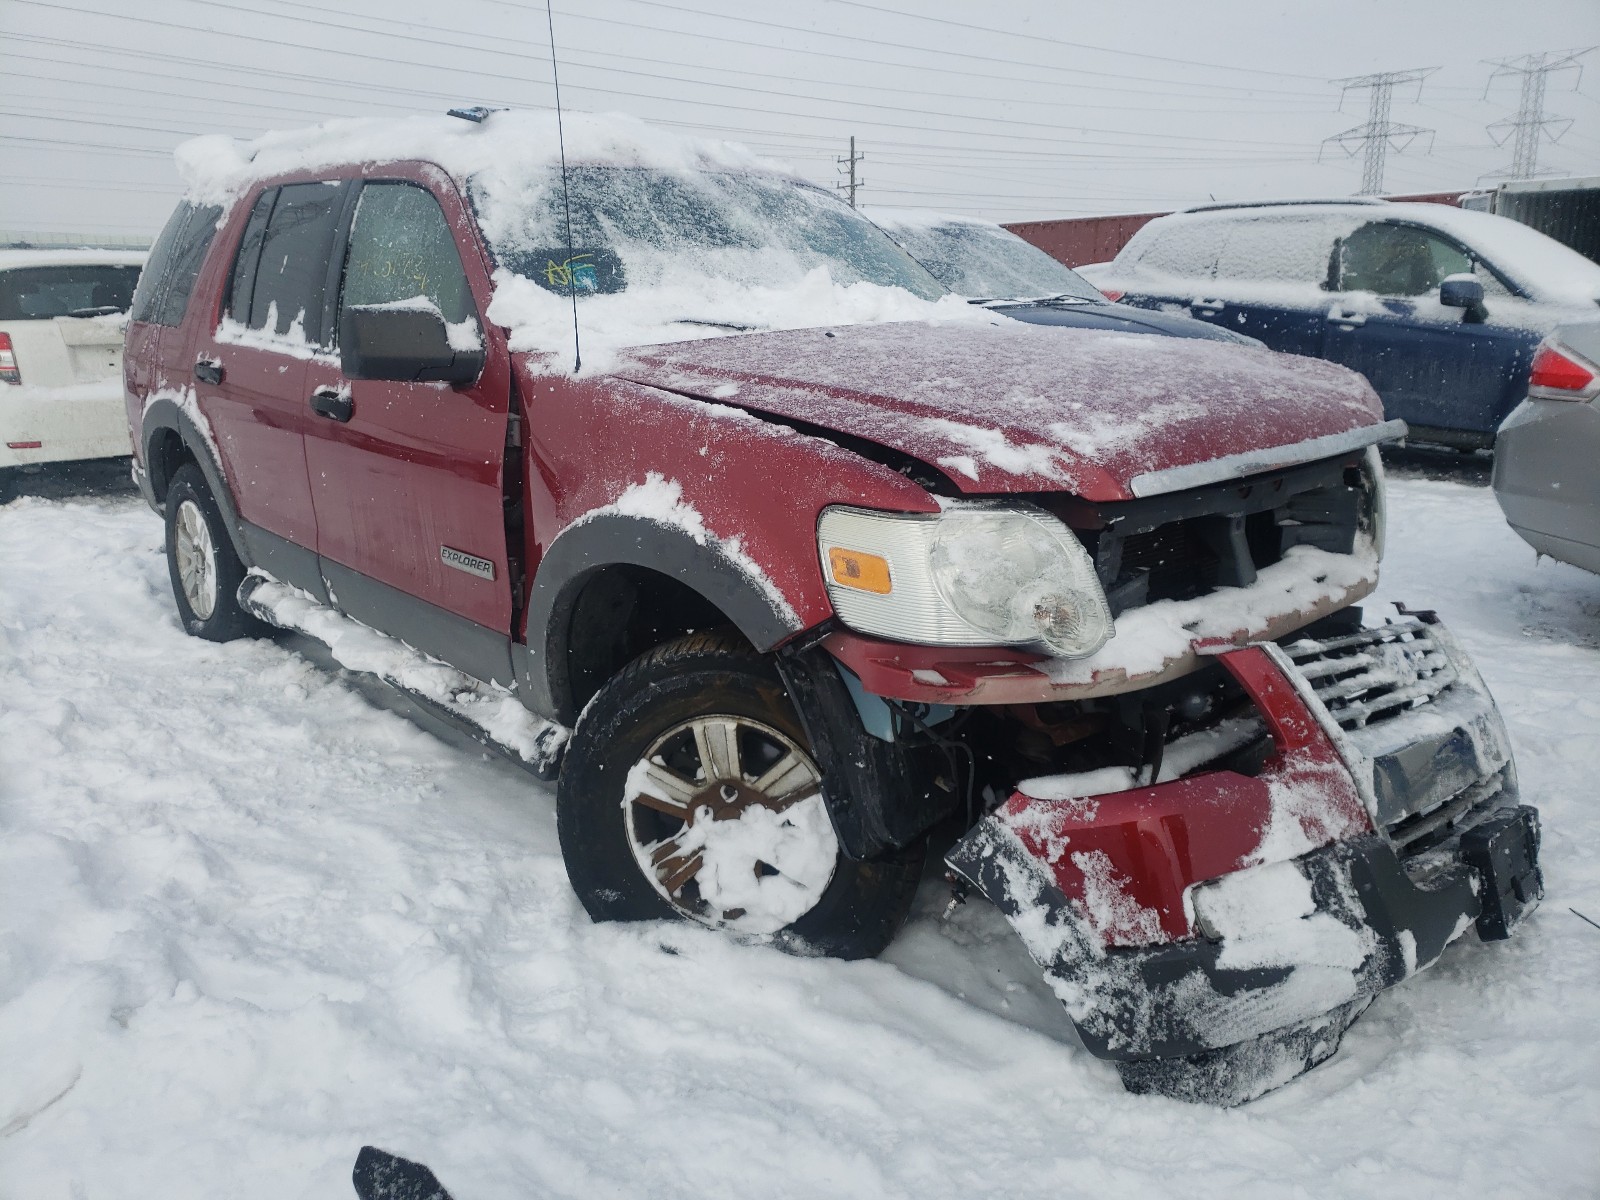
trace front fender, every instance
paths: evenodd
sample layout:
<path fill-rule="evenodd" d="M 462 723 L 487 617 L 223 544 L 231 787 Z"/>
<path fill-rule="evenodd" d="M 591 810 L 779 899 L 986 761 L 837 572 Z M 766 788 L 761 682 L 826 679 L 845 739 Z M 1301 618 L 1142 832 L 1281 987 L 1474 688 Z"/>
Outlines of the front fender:
<path fill-rule="evenodd" d="M 602 568 L 619 565 L 642 567 L 682 582 L 721 612 L 760 651 L 768 651 L 803 628 L 791 606 L 734 542 L 645 517 L 621 513 L 598 513 L 574 523 L 561 533 L 543 555 L 530 590 L 527 623 L 527 651 L 519 671 L 529 707 L 571 726 L 577 719 L 577 707 L 564 653 L 576 601 L 589 577 Z"/>

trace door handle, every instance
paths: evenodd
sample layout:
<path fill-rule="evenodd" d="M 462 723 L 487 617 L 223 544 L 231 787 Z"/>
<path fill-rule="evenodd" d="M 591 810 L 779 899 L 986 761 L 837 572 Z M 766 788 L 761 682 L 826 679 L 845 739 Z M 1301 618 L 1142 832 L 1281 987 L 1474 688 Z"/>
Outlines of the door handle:
<path fill-rule="evenodd" d="M 349 394 L 336 388 L 317 388 L 311 395 L 309 403 L 312 410 L 319 415 L 341 423 L 346 423 L 352 418 L 354 410 L 353 401 Z"/>
<path fill-rule="evenodd" d="M 1217 315 L 1224 309 L 1226 301 L 1219 299 L 1194 299 L 1190 305 L 1192 311 L 1209 315 Z"/>
<path fill-rule="evenodd" d="M 1367 318 L 1366 314 L 1354 312 L 1345 312 L 1335 308 L 1326 315 L 1329 322 L 1348 328 L 1352 328 L 1366 324 Z"/>
<path fill-rule="evenodd" d="M 194 375 L 197 380 L 214 385 L 220 384 L 223 380 L 225 372 L 221 363 L 215 360 L 201 358 L 195 362 L 194 369 Z"/>

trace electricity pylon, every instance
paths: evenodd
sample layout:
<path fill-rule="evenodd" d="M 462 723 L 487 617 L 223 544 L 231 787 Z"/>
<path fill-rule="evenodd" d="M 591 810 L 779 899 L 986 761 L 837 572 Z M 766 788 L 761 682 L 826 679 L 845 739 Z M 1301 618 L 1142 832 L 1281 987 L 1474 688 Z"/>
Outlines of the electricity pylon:
<path fill-rule="evenodd" d="M 1486 127 L 1496 145 L 1512 144 L 1512 164 L 1482 178 L 1528 178 L 1555 172 L 1538 170 L 1537 161 L 1541 134 L 1555 144 L 1572 124 L 1572 119 L 1546 114 L 1544 107 L 1547 77 L 1554 72 L 1574 68 L 1579 72 L 1573 88 L 1581 81 L 1582 66 L 1576 60 L 1596 48 L 1536 53 L 1485 61 L 1495 68 L 1486 86 L 1485 97 L 1495 80 L 1503 76 L 1521 76 L 1521 93 L 1519 107 L 1515 115 L 1496 122 Z"/>
<path fill-rule="evenodd" d="M 1369 116 L 1365 123 L 1324 139 L 1324 149 L 1329 142 L 1339 144 L 1352 158 L 1360 149 L 1364 151 L 1362 183 L 1358 195 L 1376 195 L 1382 193 L 1386 153 L 1391 148 L 1400 154 L 1420 137 L 1428 136 L 1430 147 L 1434 130 L 1390 121 L 1390 112 L 1393 90 L 1397 84 L 1417 83 L 1419 96 L 1422 81 L 1439 68 L 1426 68 L 1373 74 L 1330 81 L 1342 86 L 1341 109 L 1344 96 L 1352 90 L 1369 89 Z"/>

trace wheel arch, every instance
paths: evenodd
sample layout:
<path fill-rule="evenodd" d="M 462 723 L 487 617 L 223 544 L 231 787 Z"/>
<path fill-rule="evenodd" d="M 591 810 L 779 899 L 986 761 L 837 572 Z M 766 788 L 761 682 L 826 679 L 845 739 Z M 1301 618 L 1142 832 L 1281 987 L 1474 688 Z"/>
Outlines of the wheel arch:
<path fill-rule="evenodd" d="M 158 507 L 164 506 L 173 475 L 187 462 L 193 462 L 201 472 L 219 508 L 235 551 L 248 568 L 252 563 L 242 533 L 241 521 L 224 475 L 207 439 L 191 416 L 173 399 L 157 398 L 146 407 L 141 426 L 141 444 L 152 497 Z"/>
<path fill-rule="evenodd" d="M 570 726 L 601 684 L 639 654 L 685 633 L 722 626 L 732 627 L 757 652 L 767 652 L 801 630 L 797 619 L 753 566 L 715 539 L 641 517 L 605 513 L 570 526 L 547 549 L 534 576 L 528 607 L 526 651 L 518 670 L 526 704 L 534 710 Z"/>

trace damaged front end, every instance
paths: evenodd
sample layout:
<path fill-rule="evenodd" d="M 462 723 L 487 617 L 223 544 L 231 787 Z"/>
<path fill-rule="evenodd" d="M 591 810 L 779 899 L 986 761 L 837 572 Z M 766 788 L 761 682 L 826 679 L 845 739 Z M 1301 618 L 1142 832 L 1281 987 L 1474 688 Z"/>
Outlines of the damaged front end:
<path fill-rule="evenodd" d="M 1245 702 L 1224 725 L 1171 741 L 1135 787 L 1102 771 L 1028 780 L 949 851 L 947 863 L 1008 916 L 1067 1009 L 1089 1051 L 1115 1062 L 1127 1088 L 1201 1102 L 1238 1105 L 1282 1084 L 1333 1054 L 1344 1032 L 1377 993 L 1433 963 L 1469 926 L 1485 941 L 1506 937 L 1542 896 L 1537 811 L 1521 803 L 1504 727 L 1492 699 L 1462 651 L 1432 613 L 1405 613 L 1394 623 L 1362 628 L 1354 609 L 1354 620 L 1315 627 L 1299 639 L 1222 648 L 1214 657 Z"/>

